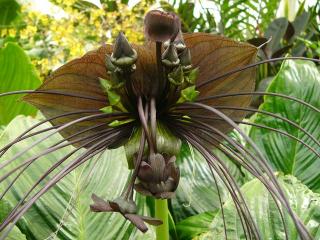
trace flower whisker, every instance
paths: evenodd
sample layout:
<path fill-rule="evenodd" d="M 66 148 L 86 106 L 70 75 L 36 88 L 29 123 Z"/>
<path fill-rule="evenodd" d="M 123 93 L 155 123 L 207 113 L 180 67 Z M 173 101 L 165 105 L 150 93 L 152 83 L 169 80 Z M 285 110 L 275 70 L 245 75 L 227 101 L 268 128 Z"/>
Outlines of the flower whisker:
<path fill-rule="evenodd" d="M 279 61 L 290 60 L 303 60 L 310 61 L 318 63 L 320 63 L 320 60 L 318 59 L 303 57 L 280 57 L 278 58 L 273 58 L 265 60 L 264 60 L 243 66 L 238 68 L 222 74 L 211 79 L 203 82 L 199 84 L 197 84 L 197 88 L 200 88 L 205 86 L 215 81 L 216 80 L 223 78 L 236 73 L 241 72 L 248 69 L 258 66 L 262 64 Z"/>

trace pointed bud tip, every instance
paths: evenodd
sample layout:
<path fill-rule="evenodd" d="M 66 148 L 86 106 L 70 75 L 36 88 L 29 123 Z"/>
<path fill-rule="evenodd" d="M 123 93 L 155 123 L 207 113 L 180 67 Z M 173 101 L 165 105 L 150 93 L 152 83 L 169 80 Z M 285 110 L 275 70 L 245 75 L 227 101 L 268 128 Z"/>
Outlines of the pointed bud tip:
<path fill-rule="evenodd" d="M 165 66 L 170 67 L 178 66 L 180 61 L 178 56 L 176 48 L 174 44 L 170 44 L 166 50 L 164 52 L 162 56 L 162 62 Z"/>
<path fill-rule="evenodd" d="M 123 32 L 120 32 L 117 37 L 114 45 L 113 52 L 110 58 L 111 63 L 115 65 L 120 67 L 124 66 L 128 66 L 132 65 L 136 62 L 137 58 L 137 52 L 134 50 L 125 36 Z M 108 62 L 105 63 L 108 64 Z"/>

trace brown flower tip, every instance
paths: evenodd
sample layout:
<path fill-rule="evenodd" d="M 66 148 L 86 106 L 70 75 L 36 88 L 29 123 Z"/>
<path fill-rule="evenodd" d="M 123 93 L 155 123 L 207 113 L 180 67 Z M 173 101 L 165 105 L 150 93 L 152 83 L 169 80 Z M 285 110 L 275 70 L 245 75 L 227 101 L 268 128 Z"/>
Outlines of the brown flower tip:
<path fill-rule="evenodd" d="M 147 38 L 153 41 L 160 42 L 164 42 L 170 39 L 173 41 L 179 32 L 180 31 L 181 23 L 179 17 L 173 13 L 165 12 L 158 10 L 152 10 L 146 14 L 144 22 L 145 26 L 145 33 Z"/>

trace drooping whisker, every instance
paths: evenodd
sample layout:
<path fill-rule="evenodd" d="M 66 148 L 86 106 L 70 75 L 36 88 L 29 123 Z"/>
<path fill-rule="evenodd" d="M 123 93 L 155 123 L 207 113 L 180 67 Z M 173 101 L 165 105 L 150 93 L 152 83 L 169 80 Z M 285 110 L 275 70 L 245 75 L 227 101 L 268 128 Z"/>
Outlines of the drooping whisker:
<path fill-rule="evenodd" d="M 240 124 L 248 125 L 252 126 L 269 130 L 292 139 L 300 143 L 311 151 L 320 158 L 320 153 L 318 152 L 311 146 L 307 143 L 301 139 L 285 131 L 270 127 L 265 125 L 248 122 L 239 120 L 232 119 L 235 123 Z M 201 119 L 219 121 L 225 121 L 224 119 L 217 117 L 205 116 L 203 115 L 189 114 L 189 118 L 190 117 L 197 119 Z M 318 142 L 315 138 L 316 141 L 315 141 L 318 145 Z M 308 136 L 310 135 L 309 133 Z"/>
<path fill-rule="evenodd" d="M 250 108 L 242 107 L 224 106 L 211 106 L 217 109 L 227 110 L 244 111 L 256 113 L 260 113 L 261 114 L 270 116 L 276 119 L 279 119 L 285 122 L 294 127 L 295 127 L 301 131 L 309 137 L 320 147 L 320 142 L 310 133 L 303 128 L 299 126 L 296 122 L 289 120 L 289 119 L 271 112 L 265 111 L 266 110 L 261 110 Z M 183 109 L 183 106 L 182 108 L 178 107 L 177 109 Z M 197 109 L 199 108 L 195 108 L 193 109 Z"/>
<path fill-rule="evenodd" d="M 184 133 L 184 138 L 194 146 L 205 158 L 208 164 L 213 167 L 220 178 L 224 183 L 228 190 L 236 206 L 238 206 L 238 213 L 241 219 L 242 217 L 246 227 L 242 224 L 245 233 L 247 229 L 247 231 L 251 240 L 251 234 L 254 234 L 255 238 L 258 240 L 260 235 L 255 223 L 253 220 L 245 200 L 237 184 L 233 178 L 229 173 L 224 163 L 218 159 L 214 156 L 203 146 L 199 143 L 199 139 L 195 135 L 187 136 L 191 133 Z"/>
<path fill-rule="evenodd" d="M 254 160 L 254 155 L 246 148 L 239 143 L 235 141 L 217 129 L 208 125 L 208 124 L 195 121 L 195 124 L 187 123 L 177 123 L 175 124 L 182 128 L 187 132 L 192 132 L 204 141 L 210 143 L 208 144 L 217 148 L 224 154 L 229 157 L 230 160 L 234 160 L 262 182 L 264 186 L 268 189 L 273 199 L 280 214 L 281 219 L 283 224 L 286 235 L 286 239 L 288 239 L 288 231 L 284 219 L 283 213 L 277 200 L 274 188 L 269 182 L 262 171 L 258 168 L 257 168 L 249 162 L 244 161 L 251 158 Z M 234 147 L 238 152 L 237 152 L 218 138 L 213 135 L 217 135 L 224 140 Z M 238 153 L 244 153 L 242 152 L 247 152 L 242 156 Z M 220 147 L 221 145 L 228 150 L 226 150 Z M 200 131 L 203 135 L 199 134 Z M 207 137 L 206 139 L 205 134 Z M 212 139 L 214 142 L 213 144 Z"/>
<path fill-rule="evenodd" d="M 224 229 L 224 233 L 225 239 L 228 239 L 226 224 L 223 203 L 221 195 L 220 188 L 218 184 L 217 180 L 214 173 L 212 169 L 213 168 L 207 160 L 207 163 L 208 165 L 212 176 L 217 190 L 220 207 L 223 221 Z M 243 221 L 242 217 L 240 217 L 242 225 L 244 228 Z M 198 134 L 194 131 L 190 130 L 193 134 Z M 219 143 L 218 141 L 216 146 L 214 143 L 214 146 L 218 147 Z M 235 203 L 238 212 L 239 211 L 240 211 L 237 205 Z M 205 141 L 208 141 L 206 138 Z M 203 153 L 200 154 L 204 155 Z M 209 143 L 212 144 L 212 142 Z"/>
<path fill-rule="evenodd" d="M 11 222 L 11 225 L 4 233 L 0 238 L 0 239 L 4 239 L 10 231 L 12 227 L 21 217 L 34 203 L 38 199 L 46 192 L 66 175 L 79 166 L 97 154 L 105 150 L 109 145 L 113 143 L 114 134 L 111 136 L 107 137 L 100 141 L 94 144 L 78 157 L 66 166 L 54 176 L 50 179 L 48 183 L 32 197 L 26 202 L 27 203 L 18 210 L 19 206 L 16 206 L 14 211 L 12 211 L 8 217 L 4 221 L 0 226 L 0 231 L 3 231 Z M 62 163 L 65 160 L 73 154 L 69 156 L 65 157 L 48 170 L 37 182 L 40 182 Z M 116 135 L 120 136 L 124 132 L 117 132 Z M 28 195 L 30 194 L 37 184 L 29 191 Z M 22 200 L 20 204 L 21 206 Z"/>
<path fill-rule="evenodd" d="M 203 87 L 217 80 L 228 76 L 245 70 L 248 69 L 258 66 L 262 64 L 278 61 L 289 60 L 302 60 L 311 61 L 315 62 L 320 63 L 320 60 L 318 59 L 309 58 L 303 57 L 281 57 L 277 58 L 269 59 L 254 63 L 243 66 L 217 76 L 213 78 L 196 85 L 198 89 L 199 88 Z"/>
<path fill-rule="evenodd" d="M 318 113 L 320 113 L 320 109 L 319 109 L 312 105 L 302 100 L 295 97 L 285 95 L 285 94 L 278 93 L 264 92 L 256 91 L 258 92 L 241 92 L 233 93 L 219 94 L 212 96 L 203 97 L 199 97 L 196 101 L 197 102 L 204 102 L 210 100 L 228 97 L 247 96 L 255 96 L 253 95 L 260 96 L 270 96 L 283 98 L 294 101 L 308 107 Z"/>
<path fill-rule="evenodd" d="M 51 147 L 57 146 L 58 145 L 66 141 L 68 141 L 76 137 L 80 137 L 79 136 L 92 130 L 98 129 L 103 126 L 106 125 L 108 125 L 108 123 L 100 123 L 102 124 L 98 124 L 90 127 L 75 133 L 67 137 L 64 137 L 64 138 L 53 145 Z M 95 135 L 94 133 L 93 136 Z"/>
<path fill-rule="evenodd" d="M 88 120 L 101 119 L 112 116 L 118 116 L 118 114 L 116 113 L 98 113 L 100 114 L 96 114 L 83 117 L 80 118 L 69 122 L 60 127 L 57 128 L 50 133 L 45 136 L 40 138 L 32 144 L 23 150 L 14 155 L 12 158 L 7 161 L 9 162 L 13 161 L 18 158 L 31 149 L 38 144 L 64 129 L 65 129 L 75 124 Z"/>
<path fill-rule="evenodd" d="M 92 139 L 92 137 L 94 141 L 98 140 L 101 135 L 102 134 L 106 133 L 110 133 L 119 131 L 120 130 L 112 129 L 108 129 L 80 138 L 61 145 L 54 144 L 54 145 L 31 157 L 20 164 L 16 167 L 12 169 L 4 175 L 0 177 L 0 183 L 6 179 L 11 175 L 20 169 L 23 168 L 17 175 L 6 189 L 0 196 L 0 201 L 6 193 L 10 188 L 27 168 L 33 163 L 37 160 L 53 152 L 80 142 Z"/>
<path fill-rule="evenodd" d="M 157 123 L 156 116 L 157 118 L 156 102 L 155 98 L 152 98 L 150 101 L 150 121 L 151 129 L 150 134 L 151 132 L 151 139 L 152 137 L 155 153 L 157 150 L 156 138 L 157 128 Z"/>
<path fill-rule="evenodd" d="M 9 95 L 27 94 L 46 94 L 57 95 L 73 97 L 81 98 L 85 99 L 92 100 L 105 103 L 106 101 L 106 99 L 99 98 L 91 96 L 84 95 L 75 93 L 70 93 L 61 91 L 53 90 L 21 90 L 17 91 L 14 91 L 3 93 L 0 94 L 0 97 L 11 96 Z"/>
<path fill-rule="evenodd" d="M 62 124 L 54 126 L 53 126 L 34 132 L 31 133 L 21 137 L 17 139 L 17 138 L 11 143 L 6 145 L 6 146 L 1 149 L 0 150 L 0 158 L 15 144 L 31 137 L 33 137 L 42 133 L 44 133 L 54 129 L 58 127 L 62 126 Z M 6 163 L 4 162 L 3 161 L 0 165 L 0 169 L 3 168 Z"/>
<path fill-rule="evenodd" d="M 63 117 L 75 115 L 79 114 L 92 113 L 98 113 L 102 111 L 98 110 L 80 110 L 82 111 L 77 111 L 60 114 L 49 118 L 47 118 L 44 120 L 43 120 L 29 128 L 22 133 L 12 141 L 0 149 L 0 157 L 12 146 L 16 143 L 22 140 L 21 139 L 21 138 L 31 131 L 40 126 L 46 123 Z M 1 167 L 3 165 L 0 165 L 0 169 Z"/>
<path fill-rule="evenodd" d="M 24 196 L 12 211 L 13 212 L 22 204 L 29 195 L 41 181 L 64 162 L 75 153 L 80 150 L 80 149 L 101 139 L 104 141 L 108 139 L 110 139 L 110 140 L 114 137 L 116 133 L 109 135 L 108 134 L 110 133 L 105 133 L 100 136 L 94 139 L 92 139 L 82 144 L 77 148 L 72 151 L 62 158 L 47 170 L 38 180 Z"/>
<path fill-rule="evenodd" d="M 147 141 L 150 148 L 150 151 L 153 152 L 155 151 L 155 147 L 149 131 L 147 121 L 145 116 L 145 112 L 143 106 L 142 99 L 140 96 L 138 99 L 138 111 L 141 124 L 144 132 L 145 132 Z"/>
<path fill-rule="evenodd" d="M 189 139 L 189 140 L 184 136 L 186 135 L 190 135 L 191 129 L 192 128 L 189 128 L 185 129 L 185 126 L 180 125 L 182 124 L 173 124 L 174 127 L 178 129 L 181 128 L 185 130 L 179 131 L 178 130 L 177 135 L 180 135 L 182 138 L 188 140 L 186 141 L 193 141 L 193 140 L 198 138 L 198 141 L 196 141 L 194 142 L 198 143 L 203 141 L 199 141 L 199 137 L 203 139 L 203 136 L 198 136 L 199 134 L 199 132 L 194 133 Z M 243 224 L 242 217 L 243 210 L 238 208 L 237 204 L 241 207 L 241 202 L 237 197 L 234 192 L 235 192 L 234 187 L 227 185 L 228 183 L 225 182 L 225 184 L 229 191 L 234 202 L 241 220 L 242 225 L 245 231 L 246 229 Z M 248 223 L 245 216 L 244 217 L 244 221 L 248 229 L 250 228 L 248 225 Z M 208 164 L 212 164 L 212 161 L 206 159 Z M 202 151 L 198 149 L 200 153 Z M 226 178 L 226 181 L 228 181 L 228 178 Z M 202 154 L 204 156 L 205 156 L 203 152 Z M 198 129 L 198 126 L 195 128 Z M 209 139 L 205 139 L 203 140 L 208 140 Z M 250 236 L 250 232 L 249 230 L 249 234 Z M 209 154 L 211 153 L 206 153 Z M 225 172 L 224 175 L 226 174 Z M 222 180 L 224 179 L 223 177 Z"/>
<path fill-rule="evenodd" d="M 145 146 L 146 140 L 146 132 L 143 130 L 142 129 L 141 135 L 138 152 L 136 157 L 134 170 L 129 183 L 128 188 L 125 194 L 125 197 L 128 198 L 130 197 L 132 200 L 133 196 L 133 189 L 135 181 L 139 173 L 140 166 L 141 164 Z M 148 122 L 149 116 L 148 110 L 149 108 L 148 102 L 145 106 L 144 113 L 144 117 L 146 122 Z"/>
<path fill-rule="evenodd" d="M 268 176 L 270 180 L 274 185 L 277 192 L 277 197 L 280 202 L 285 206 L 295 224 L 299 234 L 302 239 L 312 239 L 309 233 L 298 217 L 296 215 L 291 208 L 289 203 L 285 196 L 284 192 L 277 181 L 275 176 L 271 168 L 267 163 L 262 153 L 256 145 L 237 125 L 234 121 L 220 111 L 214 108 L 204 104 L 198 103 L 185 103 L 186 105 L 197 106 L 201 107 L 206 110 L 212 113 L 217 115 L 225 120 L 225 122 L 234 128 L 244 139 L 253 149 L 257 154 L 257 162 L 265 172 Z"/>

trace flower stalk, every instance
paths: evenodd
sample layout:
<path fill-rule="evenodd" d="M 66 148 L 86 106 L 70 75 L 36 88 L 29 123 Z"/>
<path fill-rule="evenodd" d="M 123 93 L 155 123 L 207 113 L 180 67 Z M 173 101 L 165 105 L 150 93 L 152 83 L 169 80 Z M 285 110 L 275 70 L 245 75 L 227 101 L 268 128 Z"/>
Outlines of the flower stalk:
<path fill-rule="evenodd" d="M 162 221 L 162 225 L 157 226 L 156 229 L 156 239 L 159 240 L 169 240 L 169 225 L 168 218 L 169 214 L 168 209 L 168 203 L 167 199 L 155 199 L 155 217 L 160 220 Z"/>

